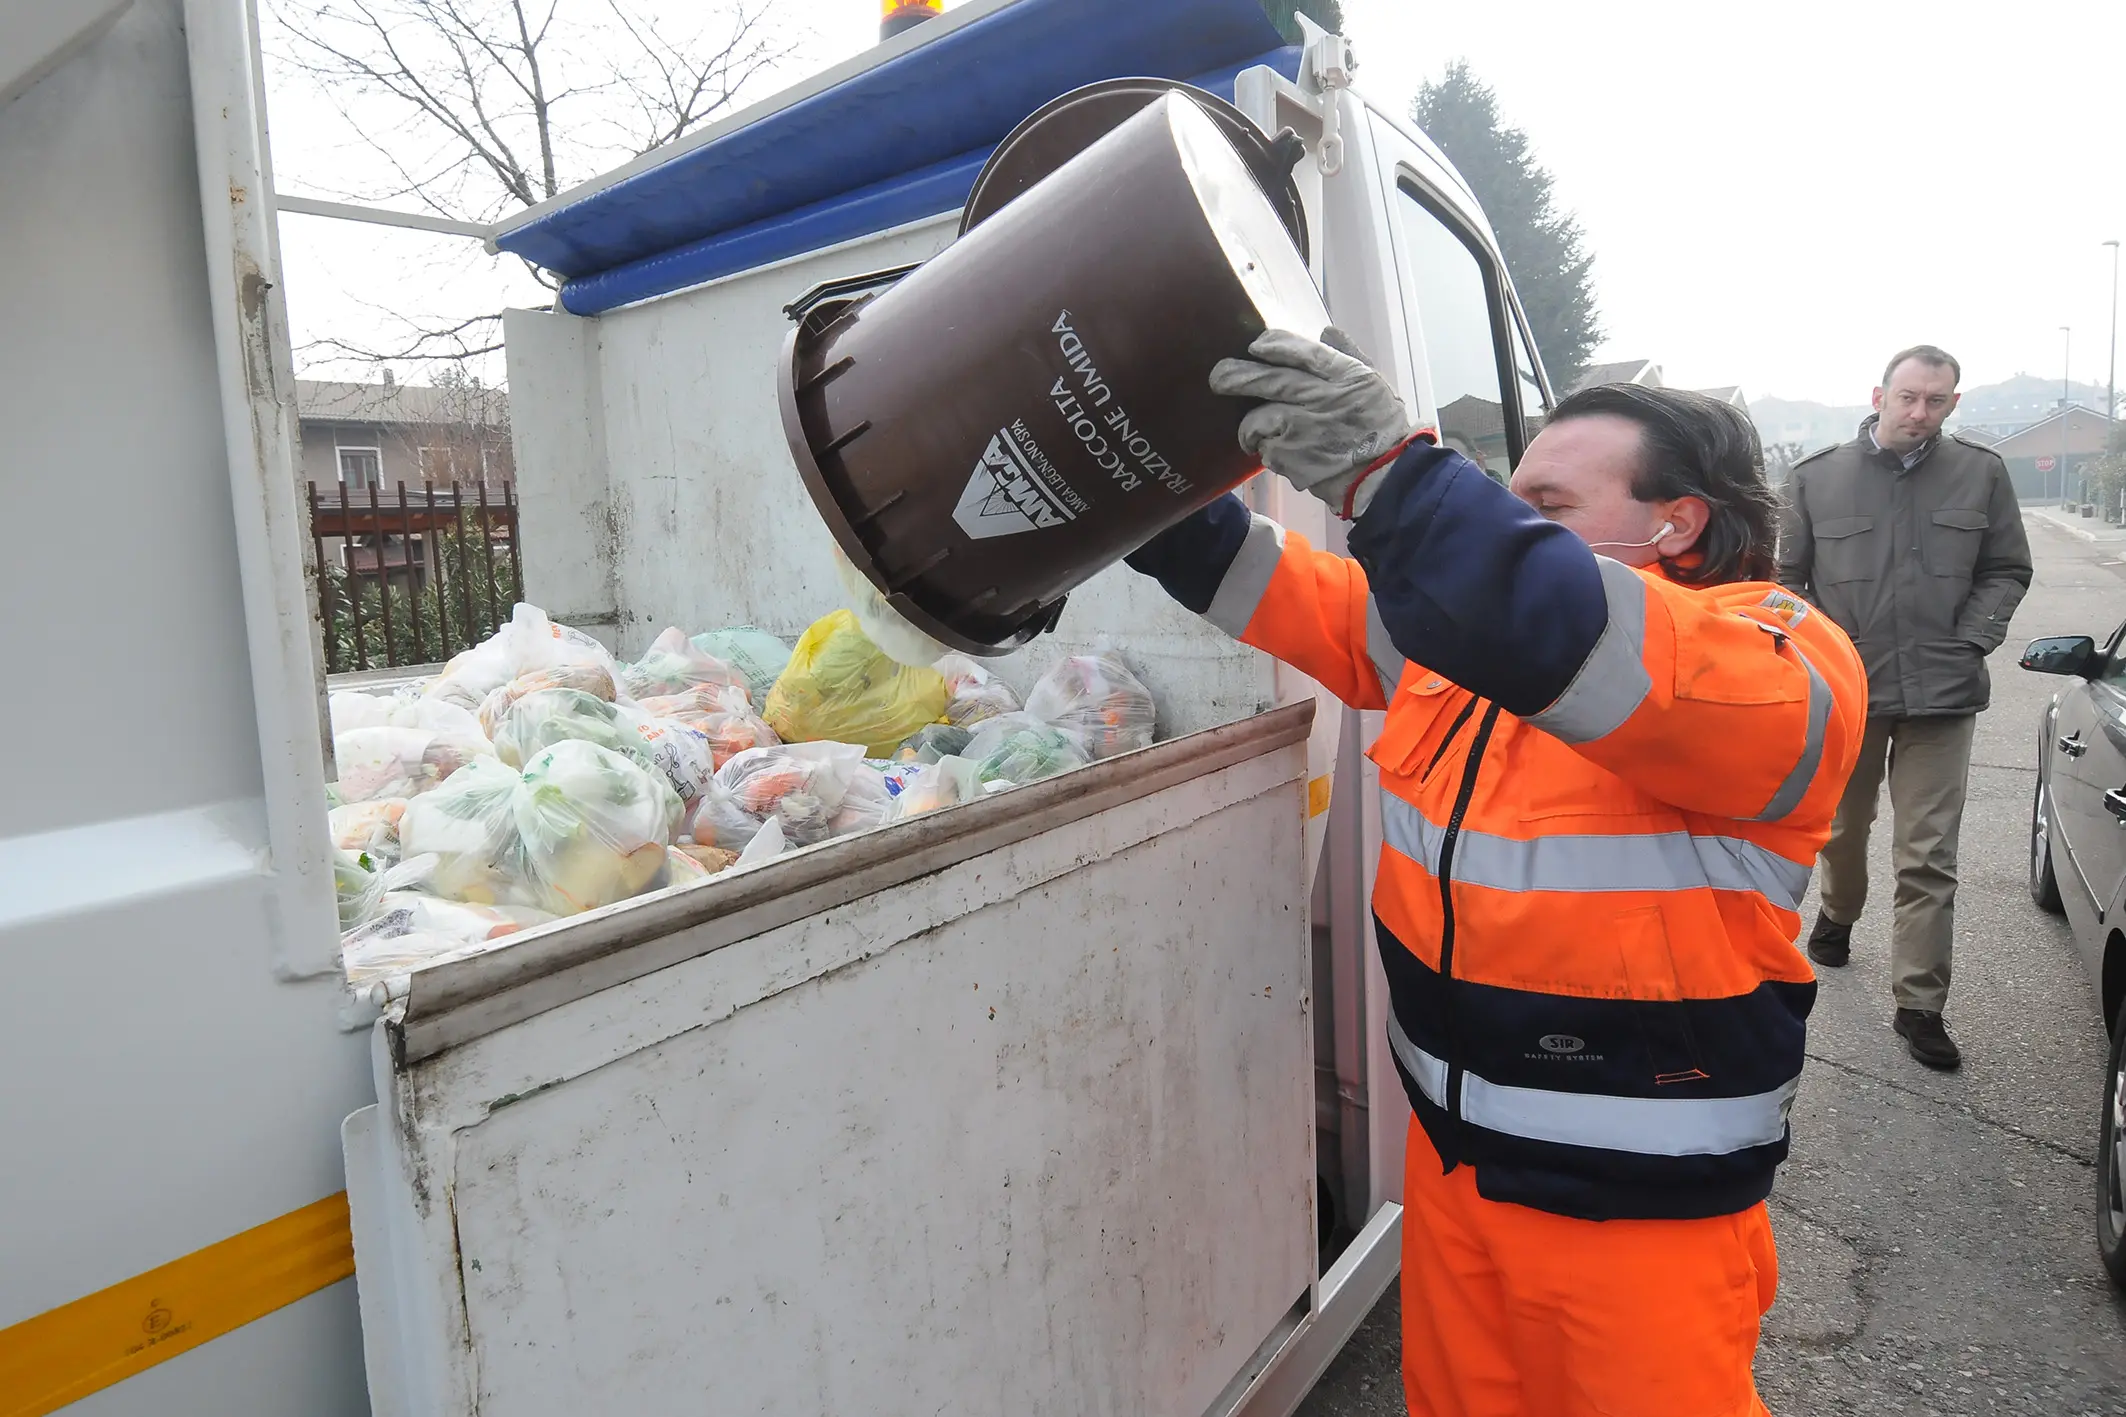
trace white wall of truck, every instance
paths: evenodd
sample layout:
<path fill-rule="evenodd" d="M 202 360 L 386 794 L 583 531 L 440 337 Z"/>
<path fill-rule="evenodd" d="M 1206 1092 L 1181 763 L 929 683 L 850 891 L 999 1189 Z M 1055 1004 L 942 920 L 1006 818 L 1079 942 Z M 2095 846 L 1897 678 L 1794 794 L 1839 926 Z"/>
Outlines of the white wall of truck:
<path fill-rule="evenodd" d="M 290 393 L 249 17 L 240 5 L 143 0 L 126 7 L 13 6 L 7 36 L 52 50 L 3 49 L 16 83 L 0 111 L 0 459 L 11 550 L 0 564 L 8 686 L 0 724 L 17 749 L 0 802 L 0 1038 L 9 1073 L 0 1113 L 0 1410 L 88 1386 L 82 1413 L 356 1414 L 365 1410 L 354 1284 L 345 1280 L 111 1387 L 101 1377 L 214 1327 L 226 1300 L 187 1284 L 120 1291 L 116 1310 L 70 1311 L 7 1344 L 5 1331 L 342 1191 L 337 1121 L 370 1093 L 363 1037 L 343 1029 L 325 825 L 317 672 L 284 414 Z"/>

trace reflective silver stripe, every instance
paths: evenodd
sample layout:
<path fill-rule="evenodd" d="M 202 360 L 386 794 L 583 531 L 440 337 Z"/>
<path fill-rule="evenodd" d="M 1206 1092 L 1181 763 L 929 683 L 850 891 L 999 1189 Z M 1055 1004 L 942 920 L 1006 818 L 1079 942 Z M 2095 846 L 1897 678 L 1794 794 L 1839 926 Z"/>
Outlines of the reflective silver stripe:
<path fill-rule="evenodd" d="M 1223 577 L 1204 616 L 1216 627 L 1237 640 L 1244 633 L 1266 593 L 1282 555 L 1285 533 L 1280 524 L 1256 514 L 1239 552 Z"/>
<path fill-rule="evenodd" d="M 1461 1093 L 1463 1118 L 1476 1126 L 1531 1140 L 1656 1156 L 1720 1155 L 1782 1140 L 1799 1077 L 1769 1092 L 1733 1098 L 1639 1098 L 1551 1091 L 1500 1085 L 1465 1071 Z"/>
<path fill-rule="evenodd" d="M 1409 1039 L 1391 1007 L 1388 1013 L 1388 1030 L 1391 1047 L 1404 1068 L 1416 1079 L 1425 1096 L 1438 1106 L 1445 1107 L 1448 1071 L 1446 1062 L 1423 1049 Z"/>
<path fill-rule="evenodd" d="M 1789 638 L 1785 643 L 1794 649 L 1807 671 L 1809 680 L 1808 717 L 1804 745 L 1796 765 L 1775 792 L 1769 804 L 1753 820 L 1770 821 L 1785 817 L 1797 808 L 1813 780 L 1821 763 L 1828 717 L 1832 706 L 1832 693 L 1827 683 L 1795 642 Z"/>
<path fill-rule="evenodd" d="M 1453 877 L 1457 882 L 1505 891 L 1609 892 L 1622 891 L 1680 891 L 1704 888 L 1757 892 L 1779 908 L 1798 910 L 1812 869 L 1747 840 L 1678 831 L 1613 835 L 1552 835 L 1523 840 L 1463 829 L 1456 840 Z M 1383 829 L 1388 846 L 1435 874 L 1445 830 L 1427 819 L 1412 803 L 1382 790 Z"/>
<path fill-rule="evenodd" d="M 1369 594 L 1367 604 L 1367 651 L 1381 682 L 1384 700 L 1391 702 L 1407 665 L 1407 660 L 1395 647 L 1381 618 L 1376 599 Z"/>
<path fill-rule="evenodd" d="M 1768 1092 L 1736 1098 L 1634 1098 L 1532 1089 L 1494 1083 L 1476 1074 L 1463 1073 L 1460 1112 L 1466 1121 L 1489 1130 L 1536 1141 L 1658 1156 L 1718 1155 L 1777 1142 L 1783 1137 L 1799 1078 Z M 1445 1108 L 1448 1065 L 1410 1040 L 1391 1011 L 1387 1028 L 1392 1050 L 1429 1100 Z"/>
<path fill-rule="evenodd" d="M 1646 698 L 1652 686 L 1643 660 L 1648 591 L 1644 581 L 1627 565 L 1597 556 L 1608 609 L 1608 621 L 1598 641 L 1568 687 L 1553 704 L 1524 721 L 1570 744 L 1599 740 L 1621 726 Z"/>

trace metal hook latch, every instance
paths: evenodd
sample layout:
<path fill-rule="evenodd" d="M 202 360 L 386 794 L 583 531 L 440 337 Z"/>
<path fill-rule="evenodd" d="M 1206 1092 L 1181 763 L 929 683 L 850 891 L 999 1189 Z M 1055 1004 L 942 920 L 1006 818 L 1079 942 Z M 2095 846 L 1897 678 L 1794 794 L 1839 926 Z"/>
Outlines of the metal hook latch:
<path fill-rule="evenodd" d="M 1321 94 L 1322 131 L 1319 148 L 1319 167 L 1324 176 L 1336 175 L 1343 167 L 1344 145 L 1339 129 L 1340 105 L 1338 92 L 1349 87 L 1352 64 L 1351 47 L 1345 37 L 1328 33 L 1304 14 L 1296 16 L 1304 39 L 1299 81 L 1302 89 L 1311 89 Z"/>

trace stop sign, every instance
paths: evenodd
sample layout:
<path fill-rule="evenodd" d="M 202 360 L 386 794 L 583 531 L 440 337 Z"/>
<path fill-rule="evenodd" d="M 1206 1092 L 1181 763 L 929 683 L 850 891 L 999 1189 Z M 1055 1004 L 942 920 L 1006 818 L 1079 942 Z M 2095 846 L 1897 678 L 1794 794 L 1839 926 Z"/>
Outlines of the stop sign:
<path fill-rule="evenodd" d="M 2035 470 L 2041 473 L 2049 473 L 2056 469 L 2057 459 L 2052 456 L 2040 456 L 2035 461 Z"/>

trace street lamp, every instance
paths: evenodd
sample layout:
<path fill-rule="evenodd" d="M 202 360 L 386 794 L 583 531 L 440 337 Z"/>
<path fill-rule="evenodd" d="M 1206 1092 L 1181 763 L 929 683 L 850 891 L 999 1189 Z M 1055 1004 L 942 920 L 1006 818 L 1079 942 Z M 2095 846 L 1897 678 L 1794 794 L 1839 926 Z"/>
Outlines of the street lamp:
<path fill-rule="evenodd" d="M 2059 416 L 2061 425 L 2059 462 L 2063 483 L 2068 464 L 2068 414 L 2071 386 L 2071 326 L 2059 326 L 2063 334 L 2063 390 Z M 2077 506 L 2086 506 L 2086 481 L 2078 471 Z"/>
<path fill-rule="evenodd" d="M 2117 419 L 2116 367 L 2118 315 L 2120 240 L 2112 239 L 2101 243 L 2113 251 L 2113 296 L 2111 318 L 2110 362 L 2107 395 L 2107 417 Z"/>

